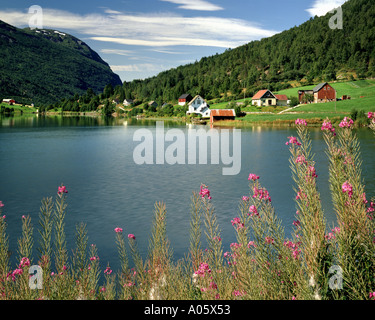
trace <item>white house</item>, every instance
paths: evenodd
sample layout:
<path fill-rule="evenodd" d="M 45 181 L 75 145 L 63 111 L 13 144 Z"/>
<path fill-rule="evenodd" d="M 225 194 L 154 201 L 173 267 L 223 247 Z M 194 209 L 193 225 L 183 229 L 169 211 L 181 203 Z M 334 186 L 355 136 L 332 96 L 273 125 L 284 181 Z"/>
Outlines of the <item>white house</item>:
<path fill-rule="evenodd" d="M 288 99 L 286 95 L 282 95 L 274 94 L 269 90 L 259 90 L 252 98 L 252 105 L 259 106 L 287 106 L 287 103 Z"/>
<path fill-rule="evenodd" d="M 126 99 L 123 101 L 123 105 L 126 106 L 130 106 L 135 102 L 131 99 Z"/>
<path fill-rule="evenodd" d="M 211 112 L 210 107 L 204 99 L 199 95 L 197 95 L 190 101 L 188 105 L 189 109 L 188 108 L 187 114 L 201 114 L 203 118 L 209 118 Z"/>

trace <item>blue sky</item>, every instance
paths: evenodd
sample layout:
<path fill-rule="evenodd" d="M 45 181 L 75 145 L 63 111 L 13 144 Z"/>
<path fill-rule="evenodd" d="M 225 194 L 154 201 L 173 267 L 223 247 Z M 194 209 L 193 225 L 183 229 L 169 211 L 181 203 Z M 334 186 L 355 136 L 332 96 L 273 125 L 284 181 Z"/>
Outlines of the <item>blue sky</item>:
<path fill-rule="evenodd" d="M 56 30 L 74 35 L 84 41 L 103 58 L 120 77 L 124 81 L 130 81 L 134 79 L 143 79 L 157 74 L 162 71 L 199 60 L 203 57 L 223 52 L 228 48 L 234 48 L 243 44 L 266 37 L 301 24 L 313 16 L 322 15 L 343 4 L 345 0 L 206 0 L 113 0 L 109 1 L 97 0 L 68 0 L 62 1 L 40 0 L 36 1 L 16 0 L 1 0 L 0 19 L 17 27 L 27 27 L 33 14 L 28 12 L 31 5 L 38 5 L 43 11 L 43 28 Z"/>

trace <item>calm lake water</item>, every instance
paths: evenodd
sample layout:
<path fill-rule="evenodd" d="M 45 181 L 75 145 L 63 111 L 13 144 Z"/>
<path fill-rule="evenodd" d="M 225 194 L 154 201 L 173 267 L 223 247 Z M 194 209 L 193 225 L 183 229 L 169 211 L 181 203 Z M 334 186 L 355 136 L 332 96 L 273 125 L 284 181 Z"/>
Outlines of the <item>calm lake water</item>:
<path fill-rule="evenodd" d="M 189 244 L 190 200 L 193 191 L 198 191 L 202 182 L 209 187 L 221 231 L 224 250 L 229 250 L 229 244 L 235 241 L 235 232 L 230 221 L 238 215 L 238 205 L 242 196 L 249 194 L 248 173 L 255 173 L 261 177 L 261 183 L 270 193 L 276 212 L 283 222 L 288 237 L 290 233 L 296 210 L 289 160 L 290 152 L 285 144 L 288 136 L 296 135 L 295 128 L 272 128 L 263 127 L 241 128 L 241 169 L 238 175 L 222 176 L 223 163 L 211 164 L 209 156 L 207 164 L 184 164 L 136 165 L 132 153 L 141 142 L 132 140 L 139 129 L 147 129 L 155 139 L 156 121 L 146 121 L 105 119 L 82 117 L 40 117 L 0 118 L 0 199 L 5 205 L 3 212 L 7 218 L 10 247 L 17 257 L 17 240 L 21 234 L 21 216 L 29 214 L 33 220 L 35 240 L 34 252 L 38 246 L 38 216 L 42 198 L 56 195 L 57 188 L 62 182 L 69 191 L 67 197 L 68 205 L 66 219 L 66 231 L 69 250 L 75 247 L 75 225 L 81 222 L 87 223 L 89 244 L 97 244 L 102 269 L 109 263 L 114 270 L 119 267 L 114 228 L 119 227 L 124 228 L 124 234 L 134 233 L 143 256 L 147 254 L 155 201 L 165 201 L 167 208 L 167 232 L 176 259 L 187 253 Z M 320 128 L 311 129 L 318 179 L 318 185 L 328 223 L 334 224 L 335 215 L 330 204 L 330 195 L 328 183 L 328 162 L 325 152 L 325 144 Z M 374 164 L 375 142 L 373 133 L 367 129 L 357 130 L 361 145 L 363 165 L 363 176 L 368 197 L 375 195 L 375 168 Z M 164 122 L 164 130 L 178 129 L 178 133 L 186 137 L 190 129 L 203 128 L 209 131 L 209 127 L 190 127 L 183 123 Z M 186 144 L 186 159 L 191 151 Z M 219 134 L 225 129 L 216 129 Z M 172 143 L 166 141 L 165 148 Z"/>

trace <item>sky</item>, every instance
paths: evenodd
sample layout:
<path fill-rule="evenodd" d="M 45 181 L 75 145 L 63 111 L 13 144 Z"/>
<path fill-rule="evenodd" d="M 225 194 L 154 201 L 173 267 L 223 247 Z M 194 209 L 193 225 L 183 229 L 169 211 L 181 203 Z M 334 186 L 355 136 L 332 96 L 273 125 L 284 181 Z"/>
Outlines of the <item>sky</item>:
<path fill-rule="evenodd" d="M 230 48 L 234 48 L 252 41 L 268 37 L 301 24 L 316 15 L 320 16 L 342 5 L 347 0 L 176 0 L 66 0 L 62 1 L 50 0 L 1 0 L 0 9 L 0 20 L 20 28 L 37 26 L 43 29 L 52 29 L 70 34 L 82 40 L 101 56 L 120 77 L 122 81 L 130 81 L 136 79 L 143 79 L 154 76 L 163 71 L 200 60 L 201 58 L 219 54 Z"/>

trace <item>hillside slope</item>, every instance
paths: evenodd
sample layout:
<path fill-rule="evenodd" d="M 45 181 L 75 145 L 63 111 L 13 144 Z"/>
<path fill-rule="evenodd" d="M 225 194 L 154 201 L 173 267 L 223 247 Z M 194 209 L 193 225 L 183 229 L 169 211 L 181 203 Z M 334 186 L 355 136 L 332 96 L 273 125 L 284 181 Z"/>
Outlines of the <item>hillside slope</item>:
<path fill-rule="evenodd" d="M 312 84 L 324 81 L 332 81 L 336 79 L 345 79 L 371 77 L 375 77 L 375 8 L 373 0 L 350 0 L 342 6 L 343 14 L 343 29 L 329 29 L 329 21 L 333 15 L 329 13 L 325 16 L 312 18 L 301 25 L 264 39 L 251 42 L 243 46 L 209 57 L 204 57 L 198 62 L 183 66 L 163 72 L 156 76 L 142 81 L 138 80 L 125 83 L 124 88 L 126 94 L 140 100 L 172 101 L 177 99 L 182 93 L 200 94 L 208 99 L 217 98 L 224 94 L 232 94 L 235 98 L 242 96 L 244 88 L 246 96 L 251 96 L 257 90 L 264 87 L 275 91 L 287 88 L 291 81 L 304 79 L 306 84 Z"/>
<path fill-rule="evenodd" d="M 102 60 L 98 54 L 91 49 L 82 41 L 70 35 L 52 30 L 40 30 L 20 29 L 0 21 L 0 98 L 12 98 L 19 102 L 41 104 L 52 103 L 65 97 L 84 92 L 91 87 L 95 92 L 102 91 L 105 86 L 110 83 L 114 86 L 123 84 L 118 75 L 114 74 L 107 63 Z"/>

